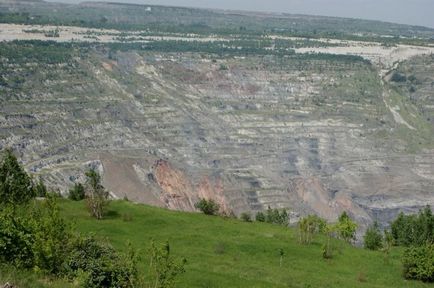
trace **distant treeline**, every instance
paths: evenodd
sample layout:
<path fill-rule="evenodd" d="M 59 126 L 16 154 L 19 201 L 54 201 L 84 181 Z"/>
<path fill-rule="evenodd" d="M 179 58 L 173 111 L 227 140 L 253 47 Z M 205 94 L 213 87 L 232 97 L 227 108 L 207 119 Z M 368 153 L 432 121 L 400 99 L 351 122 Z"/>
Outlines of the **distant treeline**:
<path fill-rule="evenodd" d="M 206 10 L 173 8 L 169 7 L 160 7 L 149 13 L 143 5 L 132 7 L 120 5 L 113 10 L 103 6 L 82 8 L 78 5 L 66 7 L 62 6 L 56 7 L 57 13 L 51 13 L 53 4 L 43 4 L 48 7 L 41 6 L 32 13 L 26 11 L 5 13 L 0 11 L 0 23 L 8 23 L 42 25 L 74 26 L 107 29 L 115 29 L 127 31 L 141 31 L 145 30 L 157 32 L 208 35 L 213 34 L 231 36 L 238 35 L 244 37 L 263 35 L 276 35 L 313 38 L 311 39 L 328 38 L 367 41 L 377 41 L 386 45 L 395 45 L 399 43 L 421 45 L 434 42 L 430 29 L 422 27 L 414 27 L 402 25 L 369 21 L 342 19 L 330 19 L 325 17 L 321 19 L 315 19 L 309 16 L 293 18 L 277 18 L 269 17 L 259 18 L 243 15 L 214 13 Z M 395 37 L 384 37 L 384 35 L 392 35 Z"/>

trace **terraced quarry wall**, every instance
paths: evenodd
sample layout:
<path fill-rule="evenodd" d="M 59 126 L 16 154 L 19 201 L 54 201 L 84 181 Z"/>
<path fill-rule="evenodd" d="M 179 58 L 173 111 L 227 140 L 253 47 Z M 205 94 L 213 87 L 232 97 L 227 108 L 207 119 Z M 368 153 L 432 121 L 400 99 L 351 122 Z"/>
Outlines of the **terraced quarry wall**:
<path fill-rule="evenodd" d="M 84 180 L 83 172 L 92 167 L 104 174 L 104 184 L 115 197 L 181 210 L 192 210 L 198 198 L 212 198 L 219 202 L 224 212 L 240 213 L 278 207 L 290 209 L 292 223 L 301 215 L 315 213 L 332 220 L 345 209 L 363 226 L 377 219 L 384 225 L 400 211 L 412 212 L 427 204 L 433 205 L 434 159 L 434 83 L 434 29 L 371 21 L 315 16 L 211 10 L 159 6 L 125 5 L 118 3 L 86 3 L 71 5 L 39 1 L 0 0 L 0 148 L 13 147 L 20 155 L 27 169 L 63 193 L 75 182 Z"/>
<path fill-rule="evenodd" d="M 427 204 L 434 204 L 432 189 L 434 180 L 433 119 L 433 81 L 434 57 L 430 55 L 409 58 L 397 66 L 397 72 L 388 73 L 382 80 L 381 67 L 366 62 L 324 57 L 264 55 L 235 56 L 204 53 L 177 53 L 129 50 L 125 52 L 112 50 L 109 46 L 85 46 L 64 44 L 4 42 L 0 44 L 0 62 L 2 74 L 0 85 L 0 147 L 12 147 L 18 151 L 29 171 L 44 178 L 52 186 L 63 190 L 74 182 L 83 180 L 83 172 L 90 167 L 98 168 L 104 175 L 104 183 L 113 196 L 181 210 L 191 210 L 199 197 L 216 199 L 226 212 L 258 211 L 271 207 L 290 208 L 293 221 L 300 215 L 314 212 L 331 220 L 344 210 L 350 211 L 363 226 L 376 218 L 385 224 L 400 211 L 414 211 Z M 393 73 L 405 75 L 405 81 L 394 81 Z"/>

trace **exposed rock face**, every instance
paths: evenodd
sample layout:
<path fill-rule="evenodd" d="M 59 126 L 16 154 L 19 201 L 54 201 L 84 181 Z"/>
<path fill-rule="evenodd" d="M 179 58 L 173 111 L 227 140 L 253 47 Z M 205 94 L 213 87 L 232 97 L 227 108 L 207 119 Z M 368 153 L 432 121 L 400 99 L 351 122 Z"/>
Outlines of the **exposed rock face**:
<path fill-rule="evenodd" d="M 182 172 L 171 167 L 171 165 L 167 161 L 159 160 L 154 164 L 153 169 L 155 172 L 155 179 L 157 183 L 162 190 L 162 195 L 161 193 L 160 200 L 168 207 L 172 209 L 189 210 L 194 210 L 194 189 L 189 180 Z"/>
<path fill-rule="evenodd" d="M 335 60 L 297 60 L 271 56 L 242 58 L 213 59 L 193 54 L 118 53 L 111 59 L 98 52 L 93 52 L 86 58 L 74 59 L 67 65 L 41 66 L 29 72 L 16 65 L 9 65 L 4 73 L 27 73 L 27 78 L 20 89 L 9 89 L 8 99 L 2 99 L 0 111 L 0 147 L 11 146 L 18 150 L 28 170 L 43 177 L 54 187 L 66 187 L 74 181 L 83 180 L 83 171 L 92 165 L 104 173 L 104 184 L 117 197 L 180 210 L 193 210 L 195 202 L 200 198 L 215 199 L 226 212 L 258 211 L 271 207 L 287 208 L 302 215 L 313 212 L 332 220 L 343 210 L 350 211 L 360 223 L 366 224 L 376 218 L 386 224 L 399 210 L 413 211 L 427 204 L 433 205 L 434 161 L 431 112 L 411 103 L 407 90 L 379 77 L 379 71 L 365 63 L 348 63 Z M 417 94 L 419 103 L 434 100 L 430 78 L 421 78 L 417 85 L 426 94 Z M 396 121 L 390 106 L 414 129 Z M 424 59 L 425 66 L 434 67 L 434 58 L 428 55 Z"/>

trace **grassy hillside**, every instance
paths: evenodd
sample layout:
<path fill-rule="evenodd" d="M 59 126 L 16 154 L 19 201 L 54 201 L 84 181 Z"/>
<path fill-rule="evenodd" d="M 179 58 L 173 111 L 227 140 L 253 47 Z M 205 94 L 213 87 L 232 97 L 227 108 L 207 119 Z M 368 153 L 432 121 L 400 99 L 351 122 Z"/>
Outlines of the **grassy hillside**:
<path fill-rule="evenodd" d="M 140 266 L 142 273 L 147 273 L 147 254 L 151 239 L 161 242 L 169 240 L 174 255 L 187 258 L 186 272 L 180 279 L 179 287 L 432 287 L 420 282 L 405 281 L 401 276 L 400 250 L 395 248 L 386 262 L 381 252 L 373 252 L 352 247 L 341 242 L 336 242 L 337 248 L 333 260 L 323 260 L 321 254 L 322 238 L 318 237 L 311 246 L 298 245 L 296 230 L 263 223 L 247 223 L 234 219 L 227 219 L 193 213 L 176 212 L 123 201 L 112 202 L 106 219 L 98 221 L 88 216 L 84 202 L 74 202 L 62 200 L 60 205 L 62 213 L 65 217 L 74 221 L 77 229 L 85 233 L 94 233 L 99 237 L 105 238 L 117 248 L 126 249 L 128 240 L 139 251 L 142 259 Z M 40 287 L 33 280 L 34 276 L 26 274 L 19 274 L 16 278 L 27 279 L 20 287 Z M 4 268 L 0 278 L 1 283 L 10 280 L 11 272 L 6 276 Z M 281 268 L 279 262 L 279 249 L 284 249 L 285 254 Z M 53 287 L 65 287 L 61 283 L 55 282 Z"/>

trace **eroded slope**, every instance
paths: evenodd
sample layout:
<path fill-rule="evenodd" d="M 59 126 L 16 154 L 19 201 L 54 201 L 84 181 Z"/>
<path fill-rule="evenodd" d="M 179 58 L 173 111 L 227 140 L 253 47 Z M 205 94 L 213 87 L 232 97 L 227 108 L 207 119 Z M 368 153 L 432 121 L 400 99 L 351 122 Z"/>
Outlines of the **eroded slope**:
<path fill-rule="evenodd" d="M 44 42 L 30 44 L 2 43 L 1 76 L 0 145 L 13 147 L 19 151 L 26 166 L 30 171 L 45 178 L 54 187 L 66 187 L 74 181 L 83 180 L 83 171 L 91 165 L 103 171 L 105 184 L 115 196 L 180 210 L 191 210 L 199 197 L 215 198 L 226 212 L 258 211 L 269 207 L 285 207 L 293 211 L 292 217 L 313 212 L 332 220 L 343 210 L 350 210 L 360 222 L 365 224 L 376 218 L 385 223 L 400 210 L 414 210 L 426 204 L 434 204 L 433 187 L 432 112 L 430 104 L 432 80 L 428 75 L 434 66 L 434 57 L 425 55 L 401 64 L 398 69 L 402 75 L 410 70 L 416 79 L 399 82 L 390 74 L 382 79 L 378 68 L 357 59 L 321 56 L 220 56 L 204 53 L 117 52 L 107 47 L 94 48 Z M 410 126 L 397 121 L 392 109 Z"/>

